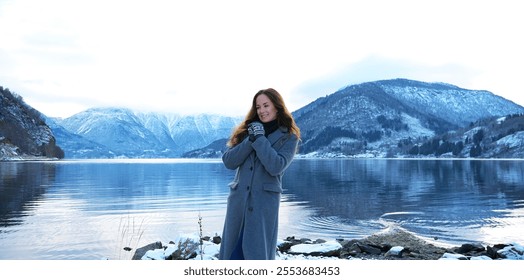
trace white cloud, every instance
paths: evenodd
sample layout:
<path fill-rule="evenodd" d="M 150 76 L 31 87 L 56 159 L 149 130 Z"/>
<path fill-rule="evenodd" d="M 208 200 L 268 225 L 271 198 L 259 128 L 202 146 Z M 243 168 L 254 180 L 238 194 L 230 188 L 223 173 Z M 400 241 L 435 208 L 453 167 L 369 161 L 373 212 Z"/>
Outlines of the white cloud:
<path fill-rule="evenodd" d="M 261 88 L 273 87 L 283 94 L 291 111 L 295 109 L 348 84 L 398 77 L 445 82 L 472 89 L 485 89 L 524 105 L 519 69 L 524 63 L 522 52 L 523 44 L 517 35 L 524 20 L 518 13 L 517 1 L 262 1 L 118 1 L 0 0 L 0 85 L 19 93 L 30 104 L 47 115 L 65 117 L 92 106 L 118 106 L 185 113 L 206 112 L 241 115 L 247 112 L 252 96 Z"/>

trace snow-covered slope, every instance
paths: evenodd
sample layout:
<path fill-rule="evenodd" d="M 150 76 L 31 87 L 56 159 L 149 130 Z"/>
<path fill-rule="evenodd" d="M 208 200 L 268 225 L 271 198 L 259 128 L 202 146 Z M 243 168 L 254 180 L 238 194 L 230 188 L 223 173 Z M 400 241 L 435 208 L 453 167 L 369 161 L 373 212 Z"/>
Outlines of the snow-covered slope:
<path fill-rule="evenodd" d="M 447 121 L 460 126 L 465 126 L 480 119 L 493 116 L 502 116 L 522 112 L 522 107 L 512 102 L 485 90 L 473 90 L 463 89 L 453 85 L 441 83 L 426 83 L 417 81 L 401 79 L 395 79 L 397 80 L 381 81 L 375 83 L 383 89 L 385 93 L 409 107 L 415 110 L 419 110 L 427 114 Z"/>
<path fill-rule="evenodd" d="M 393 79 L 352 85 L 325 97 L 318 99 L 293 113 L 302 133 L 301 152 L 305 154 L 333 156 L 335 154 L 354 156 L 375 156 L 379 157 L 392 156 L 397 153 L 399 147 L 422 141 L 427 138 L 463 127 L 480 119 L 507 115 L 524 113 L 523 107 L 487 91 L 479 91 L 464 89 L 451 85 L 439 83 L 427 83 L 403 79 Z"/>
<path fill-rule="evenodd" d="M 149 112 L 137 112 L 124 108 L 92 108 L 62 120 L 56 120 L 57 123 L 68 130 L 89 140 L 100 144 L 111 150 L 116 156 L 125 157 L 177 157 L 184 152 L 208 145 L 214 141 L 229 136 L 233 127 L 239 123 L 240 118 L 236 118 L 214 115 L 203 114 L 194 116 Z"/>
<path fill-rule="evenodd" d="M 298 151 L 304 156 L 348 156 L 385 157 L 406 155 L 411 148 L 424 143 L 436 136 L 463 128 L 481 119 L 491 118 L 524 113 L 523 107 L 487 91 L 463 89 L 452 85 L 440 83 L 431 83 L 402 79 L 394 79 L 352 85 L 325 97 L 319 99 L 292 113 L 302 133 L 302 141 Z M 241 122 L 242 117 L 234 118 L 216 115 L 204 114 L 188 116 L 151 112 L 136 112 L 123 108 L 93 108 L 63 120 L 57 120 L 57 125 L 61 126 L 80 137 L 98 145 L 83 149 L 83 151 L 98 151 L 91 154 L 95 157 L 102 155 L 129 157 L 172 157 L 189 156 L 194 157 L 219 156 L 224 148 L 216 145 L 222 145 L 230 135 L 233 128 Z M 58 142 L 63 144 L 66 155 L 83 148 L 74 144 L 79 142 L 62 133 L 56 133 Z M 520 139 L 519 134 L 505 139 L 504 146 L 510 140 L 514 142 Z"/>

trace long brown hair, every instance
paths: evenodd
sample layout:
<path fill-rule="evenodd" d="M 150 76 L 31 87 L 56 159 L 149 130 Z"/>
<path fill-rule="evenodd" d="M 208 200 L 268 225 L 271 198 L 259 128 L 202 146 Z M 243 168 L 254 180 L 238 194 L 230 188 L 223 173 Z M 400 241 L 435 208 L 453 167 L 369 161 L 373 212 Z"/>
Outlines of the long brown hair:
<path fill-rule="evenodd" d="M 248 134 L 247 130 L 248 124 L 254 121 L 260 121 L 257 113 L 256 104 L 256 100 L 259 95 L 264 94 L 268 97 L 273 104 L 277 110 L 277 117 L 278 125 L 288 128 L 288 133 L 294 134 L 300 140 L 300 130 L 296 124 L 293 117 L 287 108 L 281 95 L 276 90 L 272 88 L 264 89 L 257 92 L 253 98 L 251 107 L 244 120 L 241 124 L 236 127 L 229 140 L 227 144 L 229 147 L 233 147 L 240 143 Z"/>

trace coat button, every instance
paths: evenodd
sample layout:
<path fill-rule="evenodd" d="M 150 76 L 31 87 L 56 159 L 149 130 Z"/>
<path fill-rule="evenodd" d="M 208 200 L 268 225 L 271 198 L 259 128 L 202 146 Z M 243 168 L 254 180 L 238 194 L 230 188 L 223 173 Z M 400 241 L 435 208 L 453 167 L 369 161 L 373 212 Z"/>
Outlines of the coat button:
<path fill-rule="evenodd" d="M 253 169 L 253 167 L 250 167 L 250 171 L 254 170 Z"/>
<path fill-rule="evenodd" d="M 249 212 L 250 211 L 253 211 L 253 207 L 248 207 Z"/>
<path fill-rule="evenodd" d="M 251 189 L 250 188 L 250 186 L 247 186 L 247 190 Z"/>

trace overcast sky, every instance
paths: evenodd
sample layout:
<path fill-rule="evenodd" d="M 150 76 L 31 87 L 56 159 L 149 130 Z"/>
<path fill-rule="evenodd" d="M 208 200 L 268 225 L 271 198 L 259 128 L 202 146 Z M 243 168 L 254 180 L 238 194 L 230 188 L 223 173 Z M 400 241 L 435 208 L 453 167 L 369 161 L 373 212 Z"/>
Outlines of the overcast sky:
<path fill-rule="evenodd" d="M 420 1 L 329 1 L 228 1 L 193 1 L 31 0 L 0 0 L 0 85 L 22 96 L 29 105 L 51 117 L 67 117 L 91 107 L 116 106 L 148 111 L 173 112 L 183 114 L 206 113 L 241 116 L 247 114 L 252 97 L 259 89 L 273 87 L 284 95 L 288 108 L 292 111 L 348 85 L 391 78 L 406 78 L 429 82 L 445 82 L 469 89 L 487 90 L 524 106 L 523 66 L 524 62 L 522 31 L 524 21 L 520 1 L 462 1 L 458 0 Z"/>

